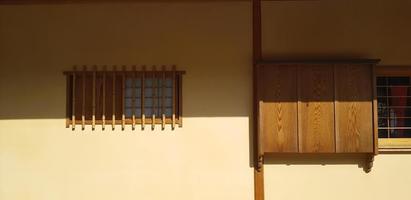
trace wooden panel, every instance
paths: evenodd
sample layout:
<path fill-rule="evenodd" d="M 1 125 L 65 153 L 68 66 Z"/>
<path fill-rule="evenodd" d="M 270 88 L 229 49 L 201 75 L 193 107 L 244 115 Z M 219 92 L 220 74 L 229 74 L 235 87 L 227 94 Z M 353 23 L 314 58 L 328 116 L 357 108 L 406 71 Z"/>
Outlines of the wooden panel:
<path fill-rule="evenodd" d="M 362 152 L 373 153 L 373 119 L 372 94 L 373 90 L 372 83 L 372 70 L 370 65 L 343 65 L 335 67 L 335 84 L 336 134 L 336 148 L 337 152 L 342 152 L 346 153 L 353 152 Z"/>
<path fill-rule="evenodd" d="M 260 66 L 258 83 L 259 87 L 259 91 L 258 93 L 260 104 L 260 130 L 264 139 L 263 142 L 263 146 L 264 152 L 298 152 L 297 125 L 297 88 L 296 79 L 297 71 L 295 66 L 275 66 Z"/>
<path fill-rule="evenodd" d="M 299 148 L 300 152 L 335 152 L 334 123 L 334 96 L 333 65 L 305 65 L 299 67 L 299 103 L 298 107 L 299 127 Z"/>

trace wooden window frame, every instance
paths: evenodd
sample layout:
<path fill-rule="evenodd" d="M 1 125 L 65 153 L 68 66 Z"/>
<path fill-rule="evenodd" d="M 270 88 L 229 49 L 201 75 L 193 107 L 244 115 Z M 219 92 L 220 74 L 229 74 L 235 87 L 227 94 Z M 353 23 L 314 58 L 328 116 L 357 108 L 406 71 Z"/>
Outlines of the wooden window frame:
<path fill-rule="evenodd" d="M 130 125 L 134 131 L 136 124 L 141 125 L 141 129 L 144 129 L 145 125 L 152 125 L 152 129 L 159 124 L 164 131 L 166 125 L 171 125 L 173 130 L 176 126 L 182 127 L 183 116 L 182 101 L 182 81 L 185 71 L 177 71 L 176 66 L 172 66 L 171 70 L 167 70 L 167 66 L 162 65 L 160 70 L 156 70 L 156 66 L 152 66 L 152 70 L 147 70 L 146 66 L 142 66 L 140 70 L 136 70 L 136 66 L 132 66 L 129 71 L 125 65 L 120 70 L 114 65 L 111 70 L 104 66 L 99 71 L 97 66 L 93 66 L 91 70 L 87 70 L 87 66 L 83 66 L 81 70 L 78 66 L 74 66 L 72 71 L 64 71 L 63 73 L 66 77 L 66 128 L 71 128 L 75 131 L 76 125 L 80 125 L 83 131 L 86 125 L 91 125 L 94 131 L 96 125 L 101 125 L 104 131 L 106 125 L 111 125 L 114 131 L 116 125 L 120 125 L 123 131 L 126 125 Z M 165 104 L 161 104 L 161 115 L 145 116 L 144 111 L 144 88 L 146 78 L 160 78 L 158 79 L 172 78 L 173 89 L 172 94 L 172 111 L 171 116 L 167 116 L 163 113 Z M 141 97 L 133 96 L 133 101 L 140 99 L 141 103 L 141 116 L 134 115 L 134 110 L 131 117 L 126 117 L 125 108 L 125 89 L 126 91 L 125 81 L 127 78 L 140 79 L 141 83 Z M 102 116 L 96 117 L 96 101 L 98 97 L 96 97 L 96 77 L 99 77 L 102 85 L 102 97 L 100 96 L 102 103 L 101 112 Z M 106 87 L 108 83 L 107 77 L 111 77 L 112 82 L 111 86 L 112 90 L 111 94 L 107 94 L 108 90 Z M 92 86 L 87 86 L 93 89 L 86 94 L 85 86 L 87 81 L 91 82 Z M 75 96 L 78 92 L 76 87 L 82 87 L 81 90 L 82 95 L 80 100 Z M 91 98 L 92 104 L 90 108 L 87 107 L 85 97 Z M 86 118 L 85 110 L 91 110 L 92 114 L 92 118 Z M 107 106 L 113 106 L 111 111 L 112 116 L 108 116 L 106 110 Z M 76 86 L 76 78 L 80 77 L 82 82 L 81 86 Z M 164 101 L 165 95 L 157 97 L 159 101 Z M 121 90 L 115 87 L 121 81 Z M 107 98 L 112 98 L 112 102 L 106 102 Z M 165 84 L 161 84 L 161 89 L 164 90 Z M 80 116 L 76 109 L 81 109 Z M 116 102 L 119 98 L 122 102 Z M 116 81 L 120 76 L 121 80 Z M 120 111 L 115 110 L 121 107 Z M 113 105 L 106 105 L 108 103 Z"/>
<path fill-rule="evenodd" d="M 379 151 L 411 151 L 411 138 L 378 138 L 378 145 Z M 374 75 L 374 87 L 376 91 L 377 85 L 377 80 L 376 82 L 377 77 L 382 76 L 407 76 L 411 77 L 411 67 L 409 66 L 375 66 Z M 378 113 L 377 111 L 375 118 L 378 119 Z M 378 128 L 378 123 L 376 125 Z"/>

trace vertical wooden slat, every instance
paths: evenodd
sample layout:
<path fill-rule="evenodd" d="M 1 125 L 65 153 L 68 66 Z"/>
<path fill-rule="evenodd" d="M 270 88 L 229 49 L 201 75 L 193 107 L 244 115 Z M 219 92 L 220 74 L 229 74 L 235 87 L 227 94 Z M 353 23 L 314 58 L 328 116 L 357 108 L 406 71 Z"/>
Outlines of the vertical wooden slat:
<path fill-rule="evenodd" d="M 103 95 L 102 104 L 102 127 L 103 131 L 105 129 L 105 125 L 106 121 L 105 122 L 106 117 L 105 113 L 106 109 L 106 76 L 107 66 L 103 66 L 103 89 L 102 94 L 103 92 L 102 97 Z"/>
<path fill-rule="evenodd" d="M 339 97 L 338 90 L 337 75 L 337 71 L 336 65 L 332 65 L 333 69 L 334 89 L 334 102 L 333 100 L 334 108 L 334 135 L 335 133 L 334 142 L 334 151 L 337 152 L 337 147 L 340 141 L 340 139 L 338 136 L 340 135 L 339 124 L 339 113 L 340 113 L 338 108 L 339 106 L 339 99 L 336 97 Z M 340 67 L 342 67 L 341 65 Z"/>
<path fill-rule="evenodd" d="M 86 97 L 86 76 L 87 66 L 83 66 L 82 84 L 82 130 L 86 129 L 85 128 L 85 107 L 86 101 L 85 103 Z"/>
<path fill-rule="evenodd" d="M 373 114 L 372 112 L 373 118 L 373 128 L 374 146 L 374 153 L 376 156 L 379 152 L 378 151 L 378 120 L 377 93 L 377 89 L 376 84 L 377 84 L 376 80 L 377 78 L 376 71 L 375 67 L 377 66 L 373 65 L 369 68 L 371 68 L 372 83 L 373 99 L 372 103 L 373 107 Z M 388 97 L 388 92 L 387 95 Z"/>
<path fill-rule="evenodd" d="M 123 66 L 122 71 L 123 69 L 122 78 L 122 130 L 126 129 L 125 128 L 125 91 L 126 93 L 125 88 L 126 70 L 126 66 Z"/>
<path fill-rule="evenodd" d="M 177 97 L 176 90 L 176 67 L 174 64 L 172 67 L 172 99 L 172 127 L 173 131 L 175 129 L 176 121 L 176 95 Z"/>
<path fill-rule="evenodd" d="M 70 120 L 71 116 L 70 115 L 71 111 L 70 106 L 73 104 L 70 104 L 71 99 L 70 99 L 72 95 L 71 96 L 72 89 L 71 91 L 72 84 L 70 80 L 72 79 L 72 74 L 67 74 L 66 77 L 66 128 L 69 128 L 70 126 Z"/>
<path fill-rule="evenodd" d="M 162 93 L 161 100 L 162 98 L 161 105 L 162 121 L 162 128 L 164 131 L 165 127 L 166 120 L 165 109 L 165 94 L 166 84 L 165 85 L 166 76 L 165 78 L 166 73 L 165 75 L 166 66 L 163 65 L 162 68 L 162 88 L 161 86 Z"/>
<path fill-rule="evenodd" d="M 116 93 L 115 83 L 116 81 L 116 68 L 118 67 L 114 66 L 113 65 L 112 77 L 113 75 L 112 82 L 112 127 L 113 131 L 115 128 L 115 124 L 116 124 L 115 120 L 116 120 L 115 112 L 117 111 L 115 111 L 116 105 L 115 107 L 116 103 L 115 99 Z"/>
<path fill-rule="evenodd" d="M 297 98 L 296 103 L 297 101 L 297 114 L 296 112 L 297 118 L 297 152 L 301 152 L 301 147 L 300 143 L 301 139 L 301 134 L 302 128 L 300 123 L 301 121 L 300 117 L 301 117 L 300 113 L 299 112 L 301 105 L 300 90 L 301 88 L 299 87 L 300 83 L 300 66 L 296 66 L 296 81 L 297 85 L 296 90 Z"/>
<path fill-rule="evenodd" d="M 142 66 L 141 81 L 141 126 L 144 131 L 145 125 L 145 93 L 145 82 L 146 70 L 146 66 Z"/>
<path fill-rule="evenodd" d="M 132 88 L 132 106 L 132 130 L 135 130 L 135 126 L 136 122 L 135 118 L 135 114 L 136 106 L 135 108 L 136 98 L 136 88 L 137 90 L 136 83 L 136 67 L 135 64 L 132 68 L 132 82 L 131 80 Z"/>
<path fill-rule="evenodd" d="M 93 68 L 93 76 L 92 93 L 92 104 L 93 102 L 92 107 L 92 130 L 95 130 L 96 120 L 95 122 L 96 108 L 96 78 L 97 68 L 96 64 Z"/>
<path fill-rule="evenodd" d="M 336 153 L 374 153 L 373 118 L 373 112 L 372 101 L 373 97 L 372 80 L 372 73 L 369 65 L 341 65 L 335 68 L 335 98 L 336 110 L 335 114 L 336 144 Z"/>
<path fill-rule="evenodd" d="M 179 113 L 178 111 L 179 115 L 178 122 L 179 123 L 179 127 L 182 127 L 183 126 L 182 111 L 183 113 L 182 104 L 183 99 L 182 92 L 182 86 L 183 88 L 182 81 L 182 76 L 181 74 L 177 75 L 179 76 L 178 81 L 179 81 L 178 86 L 179 87 L 178 92 L 178 97 L 179 107 L 178 105 Z"/>
<path fill-rule="evenodd" d="M 300 85 L 297 87 L 301 87 L 300 96 L 302 103 L 300 107 L 299 113 L 301 121 L 299 121 L 301 126 L 300 149 L 302 153 L 335 153 L 334 110 L 334 84 L 333 69 L 328 65 L 307 65 L 300 67 Z"/>
<path fill-rule="evenodd" d="M 259 131 L 264 139 L 262 140 L 263 152 L 298 152 L 297 114 L 297 82 L 295 78 L 297 70 L 295 66 L 271 65 L 263 65 L 259 67 L 259 74 L 258 85 L 260 86 L 258 92 L 258 98 L 260 102 L 259 109 L 260 116 L 259 120 L 260 124 Z"/>
<path fill-rule="evenodd" d="M 72 89 L 72 130 L 75 130 L 75 126 L 76 124 L 75 120 L 76 120 L 75 114 L 76 98 L 75 100 L 76 96 L 76 72 L 77 70 L 75 65 L 73 68 L 73 72 Z"/>
<path fill-rule="evenodd" d="M 156 87 L 157 86 L 156 82 L 156 66 L 153 66 L 152 71 L 153 72 L 152 77 L 152 129 L 153 131 L 155 127 L 156 113 L 157 110 L 156 109 L 157 98 Z"/>

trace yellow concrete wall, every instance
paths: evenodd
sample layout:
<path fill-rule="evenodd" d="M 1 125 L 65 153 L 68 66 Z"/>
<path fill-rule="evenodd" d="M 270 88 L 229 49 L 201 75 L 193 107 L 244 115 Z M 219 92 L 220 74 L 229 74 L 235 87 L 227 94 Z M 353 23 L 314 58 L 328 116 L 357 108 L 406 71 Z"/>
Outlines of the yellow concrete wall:
<path fill-rule="evenodd" d="M 201 3 L 195 4 L 181 3 L 173 4 L 163 3 L 145 4 L 64 5 L 0 6 L 0 106 L 0 200 L 7 200 L 98 200 L 223 199 L 251 199 L 253 195 L 253 176 L 249 161 L 249 139 L 251 104 L 251 51 L 250 12 L 248 3 Z M 131 126 L 122 132 L 119 127 L 114 131 L 97 129 L 94 133 L 89 126 L 86 131 L 65 129 L 65 79 L 61 71 L 71 69 L 73 64 L 177 64 L 178 68 L 187 72 L 184 78 L 184 126 L 173 131 L 168 126 L 166 131 L 157 130 L 131 131 Z"/>
<path fill-rule="evenodd" d="M 97 199 L 103 200 L 126 199 L 205 199 L 241 199 L 248 200 L 253 198 L 253 171 L 250 167 L 251 93 L 251 10 L 249 2 L 192 3 L 174 3 L 104 4 L 95 5 L 83 4 L 16 6 L 0 6 L 0 200 Z M 361 57 L 382 58 L 384 64 L 411 65 L 410 29 L 408 21 L 411 17 L 409 1 L 351 1 L 332 2 L 325 1 L 303 2 L 264 2 L 263 16 L 264 56 L 268 58 L 357 58 Z M 69 130 L 65 128 L 65 80 L 62 72 L 75 64 L 176 64 L 187 72 L 184 78 L 184 127 L 173 131 L 150 130 L 122 131 L 118 128 L 114 131 Z M 272 158 L 267 160 L 265 182 L 267 199 L 295 200 L 306 199 L 409 199 L 407 190 L 411 182 L 411 155 L 378 155 L 372 172 L 367 174 L 358 166 L 359 160 L 343 159 L 279 160 Z"/>

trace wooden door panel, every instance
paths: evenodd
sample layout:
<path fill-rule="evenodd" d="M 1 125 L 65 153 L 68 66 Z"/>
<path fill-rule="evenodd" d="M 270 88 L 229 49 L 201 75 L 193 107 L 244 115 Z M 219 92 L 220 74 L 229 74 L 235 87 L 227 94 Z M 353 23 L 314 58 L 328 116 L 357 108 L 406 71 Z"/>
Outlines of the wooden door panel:
<path fill-rule="evenodd" d="M 326 65 L 305 65 L 299 67 L 299 88 L 298 86 L 299 94 L 298 112 L 299 130 L 299 150 L 304 153 L 323 152 L 329 152 L 327 153 L 335 152 L 334 118 L 334 71 L 332 66 Z"/>
<path fill-rule="evenodd" d="M 357 152 L 364 152 L 373 153 L 373 133 L 372 88 L 372 70 L 370 65 L 344 65 L 335 67 L 335 94 L 336 126 L 336 151 L 344 153 Z"/>
<path fill-rule="evenodd" d="M 264 152 L 298 152 L 297 140 L 297 80 L 296 82 L 297 71 L 295 66 L 287 66 L 271 65 L 269 66 L 260 66 L 258 83 L 259 87 L 260 115 L 260 133 L 262 133 L 263 139 L 263 146 Z"/>

